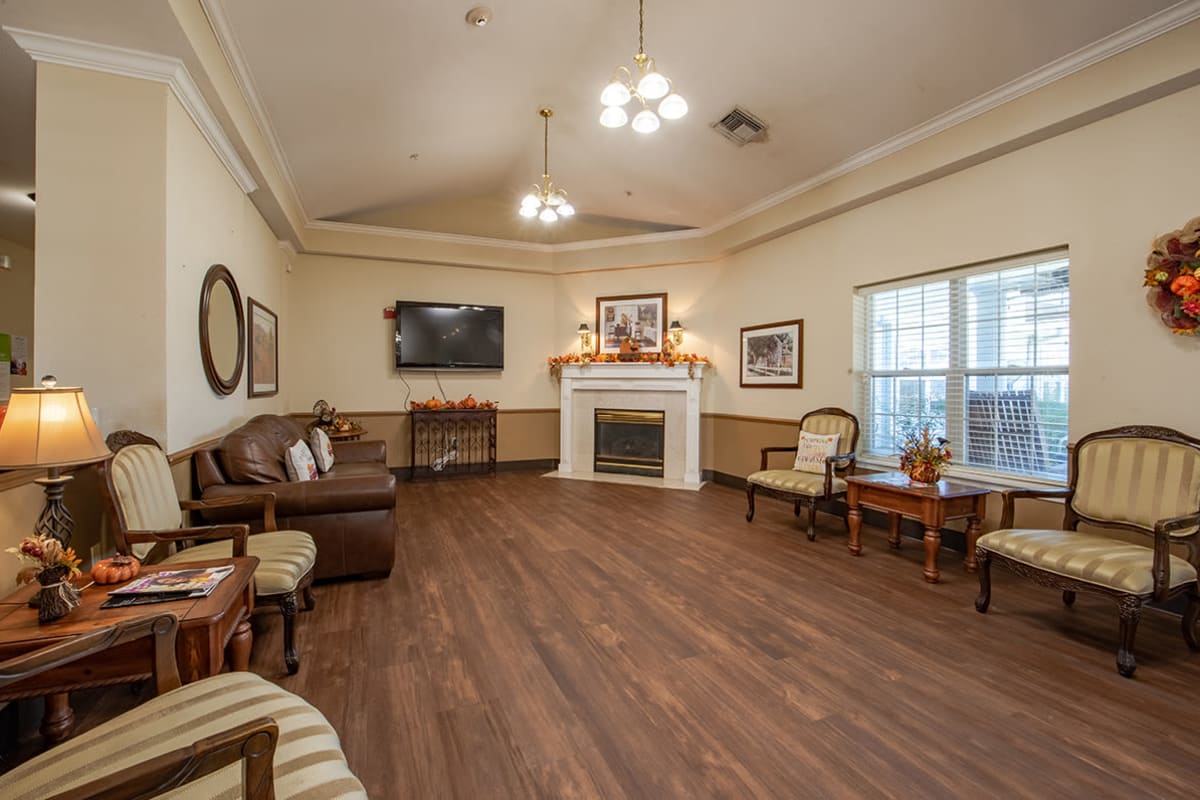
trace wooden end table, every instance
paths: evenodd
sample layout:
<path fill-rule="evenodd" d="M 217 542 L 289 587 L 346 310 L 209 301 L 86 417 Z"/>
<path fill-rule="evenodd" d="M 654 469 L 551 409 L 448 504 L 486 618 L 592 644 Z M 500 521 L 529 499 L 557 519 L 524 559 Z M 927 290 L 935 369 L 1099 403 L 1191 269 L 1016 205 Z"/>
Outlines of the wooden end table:
<path fill-rule="evenodd" d="M 861 505 L 887 512 L 889 520 L 888 542 L 893 549 L 900 547 L 900 519 L 905 516 L 919 520 L 925 528 L 923 540 L 925 550 L 924 577 L 927 582 L 936 583 L 940 576 L 937 561 L 941 540 L 941 528 L 947 520 L 967 518 L 968 522 L 966 533 L 967 551 L 964 563 L 966 570 L 973 573 L 977 569 L 975 547 L 980 531 L 980 524 L 986 513 L 986 499 L 990 489 L 943 481 L 933 485 L 913 485 L 904 473 L 891 472 L 847 477 L 847 498 L 850 535 L 848 549 L 853 556 L 861 555 L 860 531 L 862 518 Z"/>
<path fill-rule="evenodd" d="M 92 586 L 82 591 L 81 605 L 59 620 L 44 624 L 38 623 L 37 610 L 28 606 L 29 599 L 40 588 L 35 584 L 27 585 L 0 601 L 0 662 L 118 622 L 164 612 L 172 612 L 180 619 L 175 652 L 181 681 L 187 683 L 221 672 L 227 654 L 231 670 L 248 671 L 252 637 L 249 621 L 254 599 L 253 575 L 259 560 L 254 557 L 232 558 L 234 568 L 207 597 L 109 609 L 98 608 L 115 586 Z M 150 678 L 154 652 L 150 636 L 99 653 L 30 678 L 0 692 L 0 702 L 46 695 L 46 707 L 40 731 L 51 745 L 68 738 L 74 729 L 74 713 L 69 704 L 69 691 L 138 681 Z M 169 570 L 229 565 L 230 559 L 143 566 L 140 575 Z"/>

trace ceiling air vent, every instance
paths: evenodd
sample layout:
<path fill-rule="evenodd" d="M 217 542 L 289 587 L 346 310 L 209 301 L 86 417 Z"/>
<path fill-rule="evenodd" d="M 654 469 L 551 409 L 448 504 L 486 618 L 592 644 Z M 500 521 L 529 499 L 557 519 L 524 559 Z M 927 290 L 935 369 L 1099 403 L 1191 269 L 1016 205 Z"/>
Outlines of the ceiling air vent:
<path fill-rule="evenodd" d="M 767 125 L 763 121 L 744 109 L 735 106 L 733 110 L 728 113 L 720 120 L 712 124 L 713 129 L 740 147 L 748 143 L 765 141 L 767 137 Z"/>

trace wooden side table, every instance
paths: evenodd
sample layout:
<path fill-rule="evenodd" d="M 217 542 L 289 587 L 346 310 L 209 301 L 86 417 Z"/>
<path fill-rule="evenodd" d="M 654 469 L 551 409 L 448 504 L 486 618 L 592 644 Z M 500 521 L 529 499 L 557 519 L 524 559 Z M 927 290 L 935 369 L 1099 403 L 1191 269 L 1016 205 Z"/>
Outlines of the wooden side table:
<path fill-rule="evenodd" d="M 887 512 L 889 517 L 888 542 L 893 549 L 900 546 L 900 519 L 905 516 L 919 520 L 925 528 L 923 540 L 925 550 L 924 577 L 927 582 L 936 583 L 940 576 L 937 561 L 941 540 L 940 529 L 947 520 L 966 518 L 969 522 L 966 533 L 967 549 L 964 565 L 968 572 L 976 572 L 975 544 L 980 532 L 980 524 L 986 513 L 986 498 L 991 490 L 942 480 L 934 485 L 925 486 L 913 485 L 906 476 L 897 472 L 848 477 L 847 501 L 850 536 L 848 547 L 850 554 L 857 556 L 861 554 L 860 532 L 862 516 L 861 505 Z"/>
<path fill-rule="evenodd" d="M 186 683 L 219 673 L 228 657 L 231 670 L 248 671 L 252 637 L 249 621 L 254 601 L 253 575 L 259 559 L 253 557 L 231 559 L 235 569 L 206 597 L 111 609 L 99 609 L 112 586 L 91 586 L 82 592 L 81 605 L 59 620 L 39 625 L 36 609 L 27 607 L 29 599 L 39 588 L 36 584 L 28 585 L 0 601 L 0 661 L 122 621 L 168 611 L 180 618 L 175 651 L 181 680 Z M 25 680 L 0 693 L 0 702 L 47 695 L 46 708 L 40 731 L 49 744 L 64 740 L 73 732 L 74 714 L 69 704 L 69 691 L 139 681 L 150 677 L 153 660 L 152 643 L 148 636 Z M 140 571 L 143 576 L 157 571 L 228 565 L 229 559 L 146 566 Z"/>

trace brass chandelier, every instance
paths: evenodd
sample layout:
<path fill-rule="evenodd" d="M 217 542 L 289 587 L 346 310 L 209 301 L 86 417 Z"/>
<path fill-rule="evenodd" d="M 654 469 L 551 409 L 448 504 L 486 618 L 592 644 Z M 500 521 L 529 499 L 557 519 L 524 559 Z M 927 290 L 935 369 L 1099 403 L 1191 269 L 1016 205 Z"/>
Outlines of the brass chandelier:
<path fill-rule="evenodd" d="M 566 192 L 555 185 L 550 176 L 548 166 L 548 122 L 553 113 L 550 107 L 541 107 L 538 112 L 544 121 L 544 163 L 541 183 L 533 185 L 533 191 L 522 199 L 519 210 L 521 216 L 527 218 L 537 217 L 545 223 L 552 223 L 560 219 L 574 215 L 575 209 L 568 201 Z"/>
<path fill-rule="evenodd" d="M 633 116 L 631 126 L 638 133 L 652 133 L 660 127 L 660 118 L 670 120 L 682 118 L 688 111 L 688 106 L 684 98 L 672 90 L 671 82 L 658 71 L 654 60 L 644 52 L 644 0 L 639 0 L 639 47 L 634 59 L 637 71 L 637 81 L 635 85 L 633 73 L 624 65 L 617 66 L 611 81 L 602 91 L 600 100 L 605 107 L 598 120 L 606 127 L 617 128 L 624 126 L 629 118 L 624 106 L 636 99 L 641 105 L 641 109 Z M 661 99 L 656 112 L 648 107 L 647 102 Z"/>

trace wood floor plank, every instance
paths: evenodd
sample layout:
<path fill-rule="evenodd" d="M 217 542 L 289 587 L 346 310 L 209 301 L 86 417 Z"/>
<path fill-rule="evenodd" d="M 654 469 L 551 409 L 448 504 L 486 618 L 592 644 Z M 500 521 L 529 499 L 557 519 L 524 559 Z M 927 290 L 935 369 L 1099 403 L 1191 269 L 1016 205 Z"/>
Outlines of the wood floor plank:
<path fill-rule="evenodd" d="M 946 551 L 939 585 L 922 581 L 923 550 L 917 541 L 891 551 L 883 531 L 865 528 L 863 557 L 850 557 L 841 519 L 819 513 L 816 542 L 808 542 L 790 504 L 762 500 L 754 523 L 746 523 L 743 493 L 715 485 L 696 493 L 543 478 L 531 473 L 503 473 L 493 478 L 401 485 L 397 561 L 389 579 L 319 584 L 317 610 L 300 616 L 297 629 L 303 667 L 296 677 L 283 673 L 280 618 L 270 612 L 256 616 L 252 668 L 314 703 L 339 731 L 348 759 L 374 798 L 1176 797 L 1193 795 L 1200 756 L 1191 699 L 1200 680 L 1200 657 L 1186 650 L 1176 617 L 1148 610 L 1139 628 L 1137 679 L 1121 679 L 1114 668 L 1117 619 L 1112 602 L 1084 595 L 1068 610 L 1054 593 L 995 568 L 992 609 L 986 616 L 973 611 L 978 579 L 962 571 L 960 555 Z M 118 688 L 97 695 L 96 707 L 110 712 L 137 700 Z M 87 725 L 99 715 L 79 709 Z"/>

